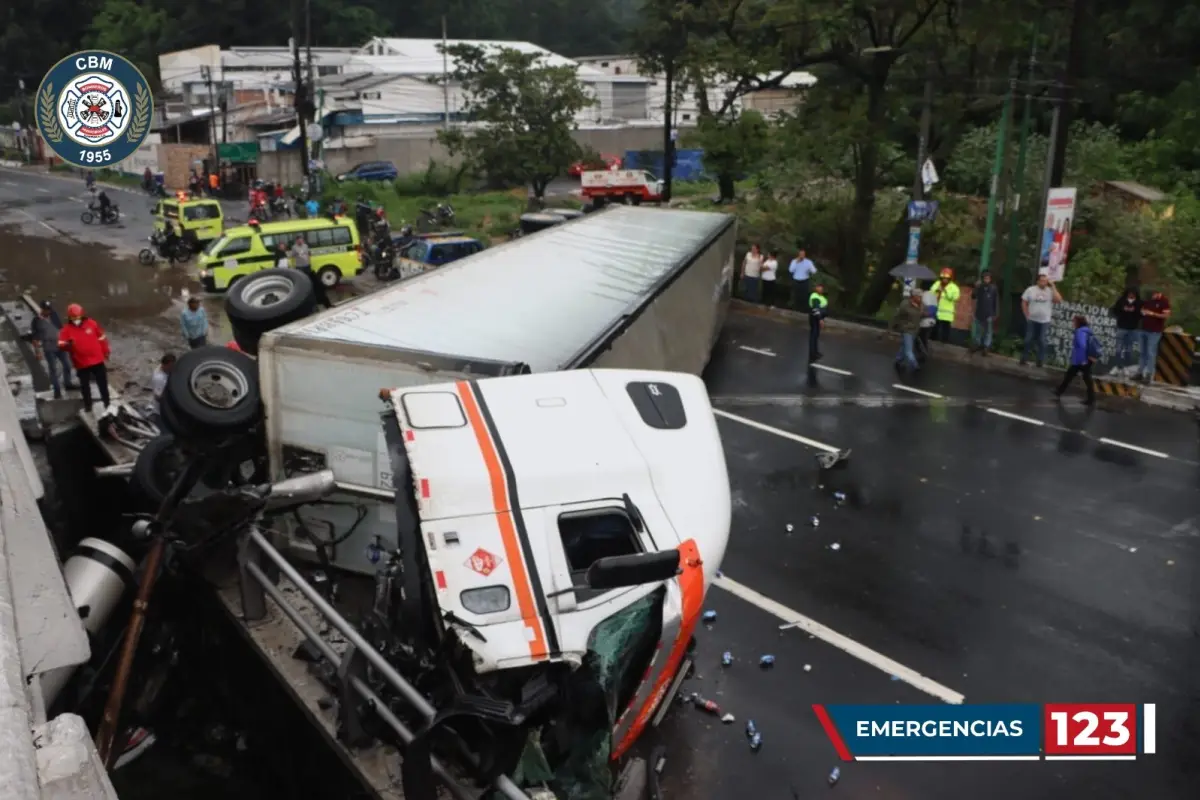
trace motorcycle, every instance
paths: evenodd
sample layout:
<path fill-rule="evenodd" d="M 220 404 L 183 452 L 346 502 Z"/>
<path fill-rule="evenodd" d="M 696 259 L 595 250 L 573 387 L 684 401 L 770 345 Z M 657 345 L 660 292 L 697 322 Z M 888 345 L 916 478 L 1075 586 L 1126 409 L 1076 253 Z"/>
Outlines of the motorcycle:
<path fill-rule="evenodd" d="M 391 241 L 379 241 L 372 244 L 366 251 L 369 264 L 373 271 L 374 276 L 381 281 L 387 281 L 394 280 L 399 274 L 394 265 L 394 261 L 396 253 Z"/>
<path fill-rule="evenodd" d="M 290 218 L 292 215 L 292 210 L 285 197 L 277 196 L 272 196 L 269 201 L 269 211 L 272 218 L 275 219 L 282 217 L 286 217 Z"/>
<path fill-rule="evenodd" d="M 454 225 L 456 217 L 454 209 L 448 204 L 443 203 L 436 206 L 435 210 L 421 209 L 417 220 L 418 228 L 424 231 L 429 231 L 439 228 L 448 228 Z"/>
<path fill-rule="evenodd" d="M 151 246 L 143 248 L 138 255 L 139 262 L 145 266 L 153 265 L 158 258 L 162 258 L 171 263 L 183 263 L 190 259 L 192 254 L 187 242 L 177 237 L 172 240 L 169 246 L 167 236 L 157 231 L 148 237 Z"/>
<path fill-rule="evenodd" d="M 114 224 L 120 221 L 120 214 L 119 207 L 113 203 L 105 213 L 97 203 L 89 203 L 87 210 L 81 213 L 81 221 L 85 224 L 92 224 L 98 220 L 100 224 Z"/>

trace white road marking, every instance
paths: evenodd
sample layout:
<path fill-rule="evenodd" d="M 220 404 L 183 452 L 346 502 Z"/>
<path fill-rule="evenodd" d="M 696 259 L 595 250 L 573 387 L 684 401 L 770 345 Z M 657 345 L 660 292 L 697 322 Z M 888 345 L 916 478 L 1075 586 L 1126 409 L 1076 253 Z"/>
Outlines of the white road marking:
<path fill-rule="evenodd" d="M 778 355 L 769 349 L 762 349 L 745 346 L 738 346 L 743 350 L 761 355 L 773 357 Z"/>
<path fill-rule="evenodd" d="M 40 194 L 41 193 L 49 194 L 50 192 L 47 188 L 38 187 L 37 190 Z"/>
<path fill-rule="evenodd" d="M 1038 426 L 1044 426 L 1046 422 L 999 409 L 995 408 L 989 407 L 986 412 L 1011 419 L 1024 422 Z"/>
<path fill-rule="evenodd" d="M 852 372 L 816 363 L 817 364 L 809 364 L 810 367 L 828 372 L 845 376 L 853 376 Z"/>
<path fill-rule="evenodd" d="M 926 391 L 917 388 L 896 383 L 897 384 L 892 384 L 893 388 L 904 391 L 909 392 L 931 398 L 938 399 L 945 399 L 944 395 Z"/>
<path fill-rule="evenodd" d="M 62 235 L 61 232 L 41 219 L 39 219 L 23 209 L 14 209 L 32 221 L 38 223 L 57 236 Z"/>
<path fill-rule="evenodd" d="M 1158 451 L 1148 449 L 1108 438 L 1100 438 L 1099 443 L 1123 448 L 1140 453 L 1164 459 L 1171 458 L 1168 454 Z"/>
<path fill-rule="evenodd" d="M 833 646 L 853 657 L 903 681 L 917 689 L 950 704 L 963 704 L 964 696 L 877 652 L 789 608 L 726 576 L 722 575 L 715 579 L 714 584 L 739 598 Z"/>
<path fill-rule="evenodd" d="M 762 423 L 718 409 L 714 409 L 713 413 L 718 416 L 788 439 L 825 452 L 835 453 L 840 452 L 838 448 Z"/>
<path fill-rule="evenodd" d="M 2 182 L 8 186 L 16 186 L 20 185 L 17 182 L 13 181 L 6 180 Z"/>

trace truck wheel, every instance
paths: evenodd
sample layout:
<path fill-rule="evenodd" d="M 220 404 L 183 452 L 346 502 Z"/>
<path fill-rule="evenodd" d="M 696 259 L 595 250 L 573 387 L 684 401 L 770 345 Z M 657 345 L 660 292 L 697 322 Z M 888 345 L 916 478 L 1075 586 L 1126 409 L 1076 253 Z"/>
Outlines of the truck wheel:
<path fill-rule="evenodd" d="M 632 193 L 625 193 L 622 198 L 624 204 L 629 205 L 633 204 L 636 196 Z"/>
<path fill-rule="evenodd" d="M 148 442 L 138 456 L 130 477 L 130 484 L 135 491 L 156 507 L 162 503 L 184 464 L 183 454 L 177 446 L 175 437 L 169 433 L 158 436 Z"/>
<path fill-rule="evenodd" d="M 256 354 L 260 337 L 265 333 L 307 316 L 316 308 L 315 295 L 312 283 L 304 273 L 288 268 L 272 268 L 248 275 L 227 287 L 224 310 L 232 325 L 235 340 L 245 353 Z"/>
<path fill-rule="evenodd" d="M 326 288 L 335 288 L 340 282 L 342 275 L 341 271 L 335 267 L 329 266 L 320 269 L 317 273 L 317 277 Z"/>
<path fill-rule="evenodd" d="M 245 433 L 261 419 L 261 399 L 256 360 L 222 346 L 205 346 L 188 352 L 180 356 L 173 369 L 161 402 L 164 408 L 168 406 L 172 420 L 186 429 L 186 434 L 208 437 Z"/>
<path fill-rule="evenodd" d="M 643 199 L 641 195 L 635 195 L 637 194 L 631 196 L 631 201 L 634 206 L 640 206 Z"/>

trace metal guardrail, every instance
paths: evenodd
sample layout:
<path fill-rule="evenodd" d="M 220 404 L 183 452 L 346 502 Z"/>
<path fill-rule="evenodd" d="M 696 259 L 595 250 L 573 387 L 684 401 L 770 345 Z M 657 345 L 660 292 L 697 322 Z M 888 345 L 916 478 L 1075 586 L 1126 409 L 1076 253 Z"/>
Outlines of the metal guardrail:
<path fill-rule="evenodd" d="M 333 667 L 341 684 L 341 695 L 338 707 L 340 731 L 348 731 L 351 739 L 364 731 L 356 696 L 367 703 L 372 711 L 393 730 L 406 746 L 416 738 L 405 724 L 393 714 L 386 704 L 365 682 L 366 668 L 370 664 L 428 723 L 435 715 L 437 710 L 335 609 L 267 539 L 257 528 L 250 527 L 240 542 L 238 561 L 243 615 L 247 621 L 259 621 L 267 616 L 266 598 L 270 598 L 280 610 Z M 349 648 L 340 655 L 289 602 L 277 585 L 277 575 L 285 576 L 313 606 L 349 642 Z M 457 800 L 479 800 L 482 794 L 460 784 L 437 758 L 431 758 L 433 772 Z M 531 799 L 505 775 L 495 781 L 494 787 L 502 796 L 511 800 Z"/>

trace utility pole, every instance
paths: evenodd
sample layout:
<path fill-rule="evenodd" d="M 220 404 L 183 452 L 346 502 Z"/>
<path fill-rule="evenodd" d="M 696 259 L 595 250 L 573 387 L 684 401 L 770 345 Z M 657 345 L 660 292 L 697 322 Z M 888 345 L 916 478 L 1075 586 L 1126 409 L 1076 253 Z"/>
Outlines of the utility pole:
<path fill-rule="evenodd" d="M 444 113 L 443 124 L 444 130 L 449 131 L 450 125 L 450 121 L 448 63 L 448 55 L 447 51 L 448 43 L 447 23 L 446 16 L 442 15 L 442 44 L 443 66 L 442 84 L 443 92 Z"/>
<path fill-rule="evenodd" d="M 210 109 L 210 139 L 212 151 L 212 163 L 208 172 L 216 172 L 219 158 L 216 131 L 216 102 L 214 94 L 211 67 L 207 65 L 202 65 L 201 70 L 208 96 Z"/>
<path fill-rule="evenodd" d="M 18 79 L 16 99 L 18 106 L 18 113 L 21 126 L 22 145 L 21 149 L 26 161 L 32 161 L 33 137 L 28 125 L 28 121 L 26 112 L 25 89 L 25 83 L 23 79 Z"/>
<path fill-rule="evenodd" d="M 931 131 L 934 84 L 933 80 L 934 70 L 932 58 L 927 65 L 922 109 L 921 114 L 917 158 L 912 191 L 912 199 L 917 202 L 924 199 L 924 191 L 923 168 L 928 156 L 929 142 Z M 921 228 L 921 219 L 910 220 L 908 246 L 905 263 L 918 263 Z"/>
<path fill-rule="evenodd" d="M 1033 274 L 1036 275 L 1041 267 L 1042 250 L 1044 243 L 1044 222 L 1047 212 L 1048 196 L 1056 169 L 1056 142 L 1062 126 L 1062 116 L 1063 102 L 1058 92 L 1061 86 L 1051 89 L 1054 93 L 1052 119 L 1047 160 L 1043 180 L 1040 205 L 1040 214 L 1037 221 L 1038 230 L 1034 261 Z"/>
<path fill-rule="evenodd" d="M 1000 123 L 997 135 L 996 147 L 983 243 L 979 271 L 980 275 L 989 269 L 994 232 L 997 203 L 1000 190 L 1000 179 L 1003 166 L 1007 130 L 1010 124 L 1012 106 L 1017 83 L 1016 63 L 1014 60 L 1010 73 L 1009 89 L 1005 99 Z"/>
<path fill-rule="evenodd" d="M 1027 88 L 1025 94 L 1019 138 L 1019 145 L 1016 169 L 1015 186 L 1010 207 L 1010 222 L 1003 277 L 1000 289 L 1000 298 L 1006 298 L 1012 291 L 1012 275 L 1017 257 L 1020 235 L 1020 215 L 1032 114 L 1032 87 L 1035 79 L 1037 60 L 1037 38 L 1034 34 L 1028 65 Z M 1001 308 L 1007 316 L 1008 305 L 1002 302 Z"/>
<path fill-rule="evenodd" d="M 311 186 L 311 177 L 309 169 L 307 126 L 307 115 L 308 97 L 301 66 L 300 45 L 298 36 L 301 25 L 299 0 L 292 0 L 292 35 L 290 44 L 293 57 L 294 105 L 299 133 L 299 147 L 302 173 L 306 185 Z"/>
<path fill-rule="evenodd" d="M 1061 187 L 1064 177 L 1067 143 L 1076 88 L 1082 76 L 1084 57 L 1084 37 L 1089 0 L 1073 0 L 1067 57 L 1062 84 L 1062 91 L 1060 107 L 1062 117 L 1052 137 L 1052 157 L 1049 163 L 1053 165 L 1048 188 Z"/>
<path fill-rule="evenodd" d="M 666 59 L 664 80 L 665 94 L 663 112 L 664 116 L 663 131 L 663 201 L 669 203 L 671 198 L 674 154 L 673 117 L 673 99 L 675 71 L 675 58 L 673 54 Z"/>

